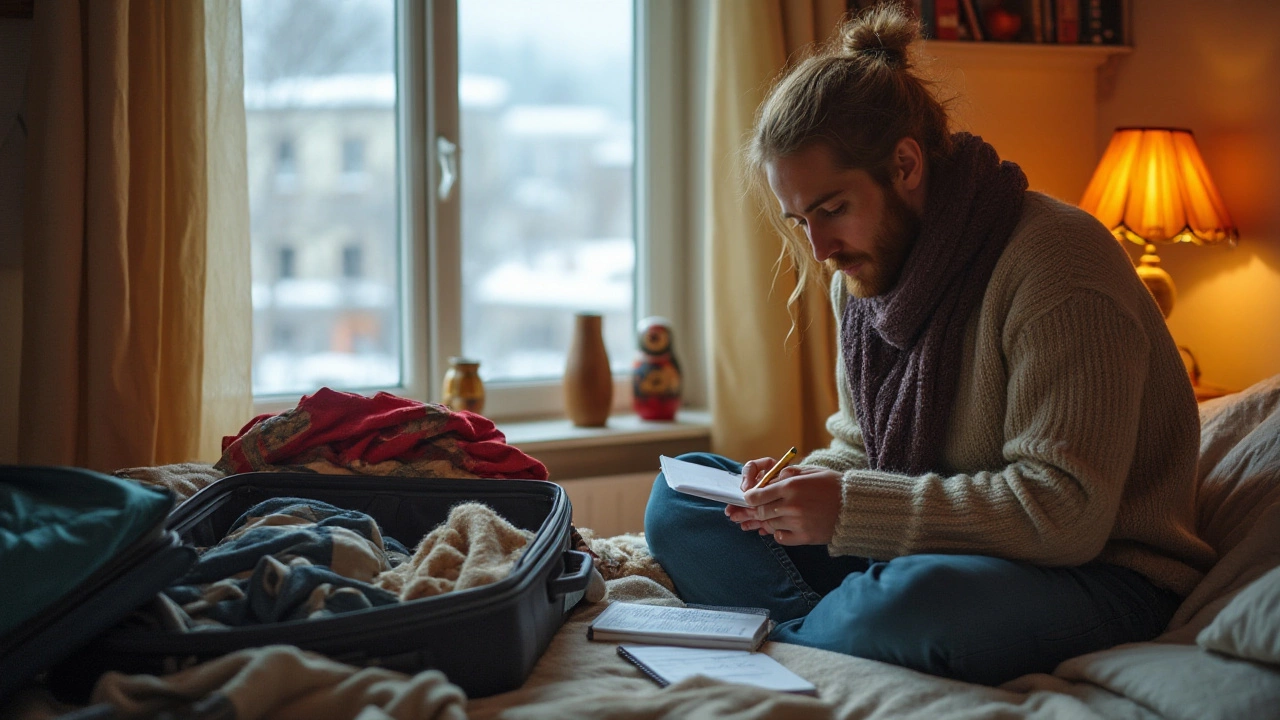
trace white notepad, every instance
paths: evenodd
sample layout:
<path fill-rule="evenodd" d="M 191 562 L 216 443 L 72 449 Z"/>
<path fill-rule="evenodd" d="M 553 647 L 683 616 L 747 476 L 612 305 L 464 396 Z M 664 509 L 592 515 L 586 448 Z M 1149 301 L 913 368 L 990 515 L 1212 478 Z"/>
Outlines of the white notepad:
<path fill-rule="evenodd" d="M 742 474 L 721 469 L 684 461 L 660 455 L 660 465 L 665 479 L 669 487 L 679 492 L 736 506 L 749 507 L 741 490 Z"/>
<path fill-rule="evenodd" d="M 817 689 L 813 684 L 791 671 L 768 655 L 756 652 L 661 646 L 620 645 L 618 654 L 633 663 L 663 687 L 696 675 L 701 675 L 726 682 L 750 685 L 778 691 L 811 695 L 817 695 Z"/>
<path fill-rule="evenodd" d="M 764 642 L 772 628 L 772 623 L 766 615 L 686 607 L 675 607 L 623 602 L 613 602 L 588 625 L 588 639 L 609 642 L 633 642 L 708 648 L 753 650 Z"/>

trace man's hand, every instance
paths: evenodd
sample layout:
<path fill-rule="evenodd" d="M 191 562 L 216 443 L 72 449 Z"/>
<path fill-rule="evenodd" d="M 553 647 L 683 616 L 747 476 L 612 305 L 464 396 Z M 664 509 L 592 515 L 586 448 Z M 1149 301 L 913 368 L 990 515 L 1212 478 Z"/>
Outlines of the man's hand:
<path fill-rule="evenodd" d="M 745 531 L 755 530 L 761 534 L 772 534 L 781 545 L 829 544 L 839 515 L 842 499 L 840 473 L 823 468 L 811 466 L 791 466 L 783 469 L 777 479 L 764 488 L 752 489 L 759 477 L 775 463 L 774 458 L 764 458 L 745 463 L 743 487 L 749 507 L 726 506 L 725 514 Z"/>

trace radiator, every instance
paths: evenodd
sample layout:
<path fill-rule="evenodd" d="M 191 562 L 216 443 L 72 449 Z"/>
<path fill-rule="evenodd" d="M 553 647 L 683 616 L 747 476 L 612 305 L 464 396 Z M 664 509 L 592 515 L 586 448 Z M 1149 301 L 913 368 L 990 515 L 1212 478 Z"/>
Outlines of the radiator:
<path fill-rule="evenodd" d="M 566 492 L 573 506 L 573 522 L 576 527 L 592 529 L 599 538 L 643 531 L 645 509 L 656 472 L 646 472 L 565 480 L 558 483 Z"/>

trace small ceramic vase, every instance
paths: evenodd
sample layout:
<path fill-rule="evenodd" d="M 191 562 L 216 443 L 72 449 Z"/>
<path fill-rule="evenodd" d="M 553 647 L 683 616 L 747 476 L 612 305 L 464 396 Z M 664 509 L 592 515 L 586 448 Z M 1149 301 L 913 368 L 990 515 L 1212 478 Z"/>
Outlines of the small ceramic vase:
<path fill-rule="evenodd" d="M 465 358 L 454 357 L 450 359 L 450 367 L 445 373 L 442 392 L 442 403 L 454 410 L 466 410 L 479 414 L 483 412 L 485 400 L 485 391 L 483 383 L 478 373 L 479 361 Z"/>
<path fill-rule="evenodd" d="M 633 364 L 633 408 L 639 417 L 646 420 L 672 421 L 680 404 L 682 386 L 679 365 L 673 352 L 671 327 L 669 321 L 661 317 L 653 316 L 641 320 L 638 325 L 638 354 Z"/>
<path fill-rule="evenodd" d="M 564 379 L 564 395 L 566 412 L 573 424 L 580 427 L 600 427 L 605 425 L 612 405 L 613 382 L 610 365 L 603 339 L 601 314 L 580 313 L 575 315 L 575 325 L 570 348 L 567 355 Z"/>

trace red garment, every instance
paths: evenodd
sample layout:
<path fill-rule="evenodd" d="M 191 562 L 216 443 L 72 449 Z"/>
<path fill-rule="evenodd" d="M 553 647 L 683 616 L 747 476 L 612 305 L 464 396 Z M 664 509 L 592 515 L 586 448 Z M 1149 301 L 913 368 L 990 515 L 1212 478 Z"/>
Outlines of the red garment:
<path fill-rule="evenodd" d="M 505 437 L 489 419 L 468 411 L 454 411 L 442 405 L 424 403 L 381 392 L 373 397 L 323 388 L 301 399 L 296 408 L 276 415 L 258 415 L 235 436 L 223 437 L 223 456 L 215 467 L 227 473 L 304 467 L 319 472 L 473 478 L 548 479 L 544 464 L 506 443 Z"/>

